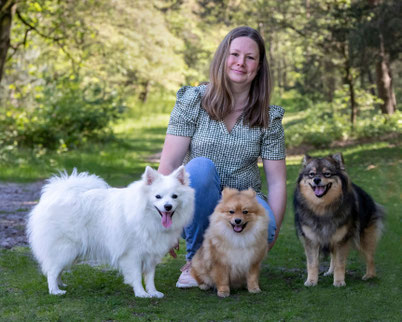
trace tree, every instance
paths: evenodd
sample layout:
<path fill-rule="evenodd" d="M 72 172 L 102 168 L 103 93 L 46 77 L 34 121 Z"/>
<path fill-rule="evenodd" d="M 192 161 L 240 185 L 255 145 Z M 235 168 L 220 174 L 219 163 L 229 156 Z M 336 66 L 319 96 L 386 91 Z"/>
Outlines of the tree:
<path fill-rule="evenodd" d="M 386 1 L 376 0 L 368 0 L 368 5 L 364 13 L 365 20 L 361 27 L 368 41 L 367 46 L 373 50 L 374 58 L 375 62 L 376 80 L 378 95 L 382 100 L 381 109 L 382 113 L 387 114 L 393 114 L 396 110 L 396 99 L 393 87 L 393 75 L 391 66 L 393 61 L 397 59 L 402 51 L 402 2 L 395 0 Z"/>
<path fill-rule="evenodd" d="M 15 4 L 15 0 L 0 0 L 0 82 L 2 79 L 5 63 L 10 44 L 10 36 L 11 28 L 13 13 L 13 8 Z"/>

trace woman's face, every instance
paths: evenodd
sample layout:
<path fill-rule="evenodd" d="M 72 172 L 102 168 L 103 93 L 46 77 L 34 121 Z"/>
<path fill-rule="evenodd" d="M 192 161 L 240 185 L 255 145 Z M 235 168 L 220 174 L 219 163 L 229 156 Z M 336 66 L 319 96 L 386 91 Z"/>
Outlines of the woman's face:
<path fill-rule="evenodd" d="M 258 71 L 259 63 L 259 51 L 257 43 L 249 37 L 239 37 L 232 40 L 230 45 L 229 52 L 226 62 L 226 73 L 228 78 L 233 85 L 239 86 L 249 86 L 255 77 Z"/>

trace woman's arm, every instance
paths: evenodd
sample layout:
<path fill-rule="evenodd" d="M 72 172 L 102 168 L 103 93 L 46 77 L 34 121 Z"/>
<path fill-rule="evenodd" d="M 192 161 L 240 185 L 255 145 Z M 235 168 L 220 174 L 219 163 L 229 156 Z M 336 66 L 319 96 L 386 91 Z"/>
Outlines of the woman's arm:
<path fill-rule="evenodd" d="M 167 134 L 165 140 L 161 156 L 160 164 L 158 170 L 161 174 L 167 175 L 180 166 L 183 162 L 185 155 L 188 150 L 191 138 L 189 137 L 178 136 Z"/>
<path fill-rule="evenodd" d="M 268 203 L 274 214 L 276 221 L 277 228 L 274 241 L 269 244 L 269 250 L 273 247 L 278 237 L 281 225 L 284 217 L 286 206 L 286 164 L 285 160 L 271 160 L 263 159 L 263 165 L 268 187 Z"/>

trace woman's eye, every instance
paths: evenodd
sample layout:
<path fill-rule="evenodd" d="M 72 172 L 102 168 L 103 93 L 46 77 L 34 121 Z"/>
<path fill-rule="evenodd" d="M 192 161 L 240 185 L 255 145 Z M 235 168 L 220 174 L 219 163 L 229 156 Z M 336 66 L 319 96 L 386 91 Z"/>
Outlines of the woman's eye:
<path fill-rule="evenodd" d="M 249 59 L 254 60 L 255 60 L 255 58 L 251 56 L 248 56 Z"/>

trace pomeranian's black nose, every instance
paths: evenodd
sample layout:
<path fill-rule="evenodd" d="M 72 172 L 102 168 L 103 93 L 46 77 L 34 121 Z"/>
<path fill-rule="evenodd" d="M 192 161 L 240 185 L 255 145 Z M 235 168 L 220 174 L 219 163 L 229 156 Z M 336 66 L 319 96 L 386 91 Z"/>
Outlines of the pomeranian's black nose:
<path fill-rule="evenodd" d="M 237 218 L 236 217 L 235 222 L 237 224 L 239 224 L 243 221 L 241 219 Z"/>
<path fill-rule="evenodd" d="M 322 179 L 317 177 L 313 179 L 314 183 L 318 185 L 321 181 L 321 180 Z"/>
<path fill-rule="evenodd" d="M 166 211 L 170 211 L 172 209 L 172 205 L 170 204 L 165 204 L 164 207 Z"/>

